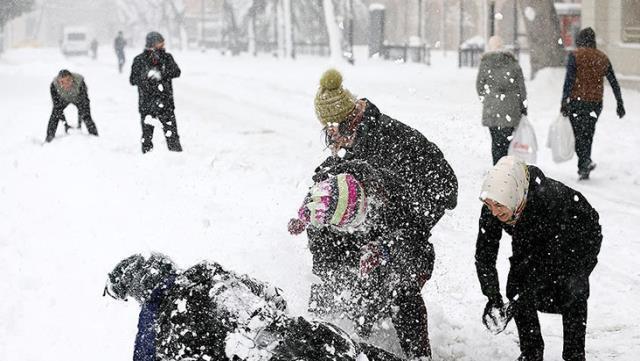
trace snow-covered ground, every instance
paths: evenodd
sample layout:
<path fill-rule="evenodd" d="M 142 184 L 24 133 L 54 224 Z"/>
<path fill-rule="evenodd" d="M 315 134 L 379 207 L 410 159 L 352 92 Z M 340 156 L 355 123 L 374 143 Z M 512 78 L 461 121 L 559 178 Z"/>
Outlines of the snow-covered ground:
<path fill-rule="evenodd" d="M 185 151 L 180 154 L 168 153 L 160 129 L 156 128 L 154 152 L 143 156 L 140 152 L 140 130 L 136 89 L 128 84 L 128 72 L 118 75 L 113 51 L 104 47 L 98 60 L 62 57 L 56 49 L 11 50 L 0 57 L 1 100 L 0 147 L 0 361 L 65 360 L 125 360 L 131 357 L 139 307 L 134 302 L 120 303 L 101 297 L 106 275 L 119 260 L 135 252 L 161 251 L 185 268 L 203 259 L 215 260 L 236 271 L 281 285 L 295 314 L 305 314 L 311 275 L 311 260 L 304 236 L 290 237 L 285 228 L 305 195 L 313 169 L 327 155 L 313 108 L 313 98 L 321 72 L 329 66 L 326 59 L 309 58 L 287 61 L 266 57 L 225 57 L 213 52 L 173 53 L 183 72 L 174 83 L 179 131 Z M 517 335 L 513 323 L 500 336 L 491 336 L 479 322 L 486 301 L 480 292 L 473 259 L 480 205 L 478 197 L 482 175 L 491 165 L 489 133 L 480 124 L 481 108 L 474 91 L 475 69 L 456 69 L 456 53 L 445 56 L 434 54 L 434 66 L 376 61 L 360 61 L 354 66 L 341 66 L 347 89 L 374 102 L 382 111 L 420 130 L 441 148 L 457 174 L 460 184 L 459 207 L 446 215 L 432 233 L 438 259 L 434 277 L 423 290 L 429 309 L 430 328 L 435 360 L 513 360 L 518 356 Z M 598 124 L 593 157 L 600 164 L 589 182 L 577 183 L 576 161 L 555 165 L 545 144 L 549 124 L 558 114 L 563 70 L 547 70 L 528 86 L 530 113 L 541 147 L 538 164 L 548 175 L 582 191 L 600 213 L 605 237 L 598 265 L 591 278 L 587 351 L 589 360 L 636 360 L 640 351 L 640 314 L 636 309 L 640 299 L 640 243 L 638 235 L 640 228 L 640 125 L 640 93 L 623 90 L 628 116 L 622 120 L 617 119 L 611 90 L 606 90 L 604 111 Z M 86 131 L 56 138 L 51 144 L 42 145 L 51 106 L 49 83 L 62 67 L 85 75 L 100 138 L 86 136 Z M 562 329 L 560 316 L 542 315 L 547 360 L 560 360 Z M 506 238 L 498 261 L 504 287 L 510 248 Z M 66 114 L 73 125 L 77 116 L 71 106 Z"/>

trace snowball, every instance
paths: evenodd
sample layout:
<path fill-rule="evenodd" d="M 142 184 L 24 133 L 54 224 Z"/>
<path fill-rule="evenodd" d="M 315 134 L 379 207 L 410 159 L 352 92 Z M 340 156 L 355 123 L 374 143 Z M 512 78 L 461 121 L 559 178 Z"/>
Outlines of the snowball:
<path fill-rule="evenodd" d="M 179 313 L 183 313 L 186 312 L 187 309 L 186 304 L 187 303 L 186 299 L 179 299 L 181 300 L 176 300 L 175 303 L 177 305 L 177 309 Z"/>

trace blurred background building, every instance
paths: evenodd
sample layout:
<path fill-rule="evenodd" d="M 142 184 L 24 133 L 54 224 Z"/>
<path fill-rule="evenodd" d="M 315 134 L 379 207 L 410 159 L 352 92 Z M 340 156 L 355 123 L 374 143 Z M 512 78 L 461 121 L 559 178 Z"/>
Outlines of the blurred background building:
<path fill-rule="evenodd" d="M 142 46 L 145 33 L 150 30 L 161 30 L 171 48 L 215 48 L 235 54 L 248 51 L 252 53 L 267 52 L 277 55 L 278 42 L 282 42 L 284 32 L 291 32 L 292 55 L 329 55 L 329 35 L 323 7 L 327 0 L 90 0 L 36 0 L 31 11 L 8 22 L 3 28 L 3 47 L 46 46 L 59 46 L 66 26 L 85 26 L 91 38 L 95 37 L 100 44 L 111 44 L 118 30 L 123 30 L 130 46 Z M 333 0 L 336 23 L 341 32 L 342 47 L 346 53 L 352 52 L 354 46 L 369 46 L 369 56 L 379 55 L 396 60 L 428 62 L 428 52 L 438 50 L 457 51 L 462 48 L 481 54 L 488 38 L 495 34 L 502 36 L 506 45 L 516 53 L 528 51 L 527 31 L 522 6 L 525 0 Z M 640 62 L 636 61 L 640 54 L 640 0 L 599 1 L 595 0 L 556 0 L 555 7 L 560 27 L 562 43 L 566 49 L 573 49 L 576 33 L 583 27 L 592 26 L 598 35 L 599 47 L 609 55 L 623 82 L 628 83 L 640 78 Z M 291 21 L 289 29 L 282 22 Z"/>

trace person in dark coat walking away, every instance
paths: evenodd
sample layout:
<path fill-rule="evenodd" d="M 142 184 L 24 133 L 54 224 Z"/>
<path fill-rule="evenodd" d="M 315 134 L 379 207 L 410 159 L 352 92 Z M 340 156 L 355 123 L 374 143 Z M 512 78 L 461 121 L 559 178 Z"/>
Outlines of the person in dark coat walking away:
<path fill-rule="evenodd" d="M 133 357 L 133 361 L 153 361 L 170 360 L 177 361 L 200 360 L 266 361 L 329 360 L 354 361 L 364 359 L 382 361 L 402 361 L 395 356 L 368 344 L 356 342 L 347 334 L 335 326 L 324 322 L 308 321 L 301 317 L 290 317 L 287 312 L 287 304 L 280 289 L 269 284 L 227 270 L 215 262 L 202 262 L 186 270 L 179 270 L 169 258 L 161 254 L 154 253 L 147 257 L 135 254 L 119 262 L 109 274 L 104 293 L 118 300 L 134 299 L 141 304 Z"/>
<path fill-rule="evenodd" d="M 47 129 L 46 142 L 50 142 L 55 136 L 59 121 L 63 122 L 66 132 L 70 128 L 64 114 L 64 109 L 70 104 L 76 105 L 78 111 L 78 129 L 83 121 L 89 133 L 98 137 L 98 132 L 90 112 L 90 102 L 86 84 L 82 75 L 70 72 L 69 70 L 64 69 L 59 72 L 50 85 L 50 91 L 53 104 L 53 107 Z"/>
<path fill-rule="evenodd" d="M 116 53 L 118 62 L 118 67 L 119 73 L 122 73 L 122 71 L 125 61 L 125 54 L 124 49 L 127 43 L 123 36 L 123 35 L 122 31 L 119 31 L 117 36 L 114 41 L 114 49 Z"/>
<path fill-rule="evenodd" d="M 580 181 L 589 179 L 590 172 L 597 166 L 591 159 L 592 146 L 596 123 L 601 113 L 604 89 L 603 80 L 605 76 L 609 81 L 617 102 L 617 114 L 621 119 L 626 114 L 620 88 L 611 63 L 608 57 L 601 51 L 597 49 L 596 35 L 592 28 L 586 28 L 580 31 L 576 39 L 577 49 L 568 55 L 561 105 L 561 112 L 564 116 L 568 116 L 573 128 L 575 136 L 575 150 L 578 157 L 578 172 Z"/>
<path fill-rule="evenodd" d="M 315 100 L 316 114 L 324 128 L 327 144 L 333 153 L 315 170 L 314 181 L 318 182 L 327 178 L 339 164 L 348 161 L 362 161 L 377 171 L 392 174 L 399 181 L 407 196 L 402 205 L 406 209 L 402 213 L 416 216 L 404 219 L 402 229 L 388 228 L 389 240 L 393 232 L 400 231 L 404 233 L 403 244 L 408 246 L 397 255 L 412 264 L 411 273 L 407 272 L 408 279 L 403 280 L 396 290 L 400 294 L 398 306 L 401 316 L 396 320 L 404 320 L 406 324 L 394 324 L 400 335 L 401 345 L 406 355 L 412 357 L 429 357 L 431 352 L 428 336 L 426 307 L 420 293 L 422 287 L 429 277 L 434 257 L 433 248 L 429 240 L 431 230 L 443 215 L 446 209 L 453 209 L 457 203 L 457 179 L 452 169 L 437 146 L 416 130 L 380 112 L 376 106 L 367 99 L 356 99 L 342 85 L 342 75 L 332 68 L 323 74 Z M 333 283 L 332 274 L 341 267 L 344 232 L 337 232 L 331 227 L 308 227 L 307 234 L 314 261 L 314 272 L 327 284 Z M 369 250 L 364 249 L 361 254 L 366 257 Z"/>
<path fill-rule="evenodd" d="M 546 177 L 539 168 L 526 164 L 514 157 L 508 156 L 501 159 L 489 172 L 484 181 L 480 198 L 483 202 L 476 245 L 476 268 L 482 291 L 488 299 L 483 317 L 485 324 L 495 321 L 504 310 L 496 266 L 499 245 L 503 230 L 511 236 L 512 244 L 511 265 L 507 281 L 506 295 L 510 303 L 509 311 L 515 320 L 520 341 L 521 361 L 542 361 L 544 348 L 537 311 L 562 315 L 564 344 L 562 356 L 565 361 L 585 361 L 585 339 L 587 320 L 587 302 L 589 295 L 589 277 L 597 263 L 597 257 L 601 247 L 602 235 L 598 214 L 581 193 L 555 180 Z"/>
<path fill-rule="evenodd" d="M 181 71 L 171 55 L 164 50 L 164 38 L 158 32 L 150 32 L 146 37 L 145 50 L 134 58 L 130 78 L 130 83 L 138 87 L 139 99 L 139 110 L 141 117 L 142 136 L 141 141 L 143 154 L 153 149 L 152 141 L 154 126 L 150 123 L 151 118 L 157 118 L 162 125 L 167 144 L 169 150 L 180 152 L 182 148 L 179 138 L 174 110 L 175 109 L 172 84 L 172 79 L 180 76 Z"/>
<path fill-rule="evenodd" d="M 502 38 L 498 36 L 492 36 L 489 40 L 489 52 L 483 55 L 480 64 L 476 82 L 476 89 L 483 105 L 482 124 L 489 128 L 492 141 L 492 148 L 493 164 L 497 163 L 500 158 L 507 155 L 511 137 L 514 129 L 518 127 L 521 117 L 527 116 L 527 93 L 522 69 L 514 55 L 504 49 Z"/>

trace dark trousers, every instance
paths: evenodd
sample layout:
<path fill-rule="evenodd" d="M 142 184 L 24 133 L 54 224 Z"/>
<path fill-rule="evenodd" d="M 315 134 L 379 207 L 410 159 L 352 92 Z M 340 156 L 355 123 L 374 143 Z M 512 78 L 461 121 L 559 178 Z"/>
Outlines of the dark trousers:
<path fill-rule="evenodd" d="M 392 321 L 397 333 L 399 341 L 403 351 L 408 358 L 427 356 L 431 357 L 431 351 L 428 328 L 428 318 L 427 309 L 421 294 L 422 283 L 416 282 L 403 282 L 394 289 L 395 296 L 393 303 L 397 308 L 397 312 L 392 313 Z"/>
<path fill-rule="evenodd" d="M 590 172 L 589 168 L 592 162 L 591 157 L 591 152 L 596 123 L 602 110 L 602 102 L 596 102 L 576 101 L 572 100 L 569 105 L 569 117 L 575 136 L 575 149 L 578 159 L 578 174 L 588 174 Z"/>
<path fill-rule="evenodd" d="M 177 129 L 176 119 L 173 111 L 169 110 L 157 115 L 156 118 L 161 122 L 166 140 L 168 148 L 171 151 L 181 152 L 182 150 Z M 152 141 L 154 129 L 153 125 L 145 121 L 146 115 L 141 116 L 142 137 L 141 141 L 142 145 L 142 153 L 146 153 L 154 148 Z"/>
<path fill-rule="evenodd" d="M 93 135 L 98 135 L 97 129 L 92 119 L 90 111 L 90 104 L 89 99 L 84 99 L 75 104 L 78 110 L 78 127 L 80 127 L 83 121 L 89 133 Z M 47 128 L 47 141 L 53 140 L 60 120 L 64 123 L 66 128 L 69 128 L 64 114 L 64 110 L 70 103 L 66 103 L 53 108 Z"/>
<path fill-rule="evenodd" d="M 514 317 L 518 331 L 521 352 L 525 356 L 527 361 L 543 361 L 544 344 L 541 333 L 537 309 L 533 301 L 528 300 L 521 297 L 518 301 L 515 312 Z M 585 361 L 585 342 L 587 315 L 587 299 L 582 299 L 574 302 L 562 312 L 563 328 L 563 352 L 562 356 L 564 361 Z"/>
<path fill-rule="evenodd" d="M 510 143 L 510 138 L 514 130 L 514 127 L 489 127 L 490 132 L 492 140 L 492 148 L 493 164 L 495 165 L 500 159 L 508 154 L 508 150 Z"/>
<path fill-rule="evenodd" d="M 123 68 L 125 61 L 125 56 L 124 51 L 118 51 L 116 52 L 118 60 L 118 65 L 119 73 L 122 73 Z"/>

